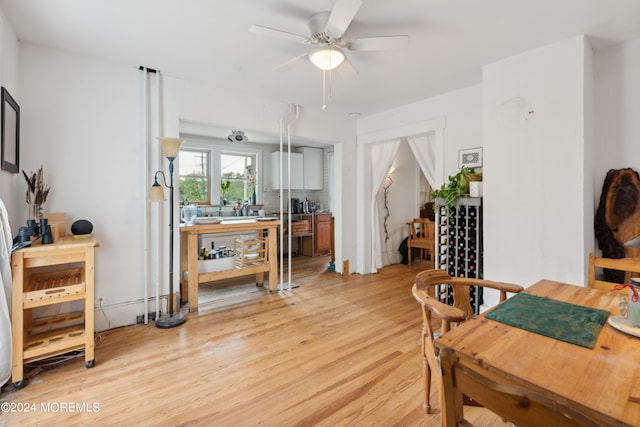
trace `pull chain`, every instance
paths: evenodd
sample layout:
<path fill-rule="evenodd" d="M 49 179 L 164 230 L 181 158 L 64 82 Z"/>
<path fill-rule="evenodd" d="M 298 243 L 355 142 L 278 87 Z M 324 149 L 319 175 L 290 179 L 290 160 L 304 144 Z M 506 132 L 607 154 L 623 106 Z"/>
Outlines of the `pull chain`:
<path fill-rule="evenodd" d="M 332 97 L 332 71 L 334 70 L 330 70 L 329 73 L 329 97 L 328 97 L 331 101 Z"/>
<path fill-rule="evenodd" d="M 327 105 L 326 106 L 327 96 L 326 71 L 326 70 L 322 70 L 323 76 L 322 88 L 323 92 L 323 97 L 322 110 L 326 109 Z M 331 83 L 332 79 L 332 70 L 329 70 L 329 94 L 328 99 L 332 99 L 332 87 Z"/>
<path fill-rule="evenodd" d="M 323 99 L 322 108 L 323 110 L 326 109 L 326 71 L 324 70 L 322 71 L 323 75 L 322 85 L 323 95 L 322 93 Z"/>

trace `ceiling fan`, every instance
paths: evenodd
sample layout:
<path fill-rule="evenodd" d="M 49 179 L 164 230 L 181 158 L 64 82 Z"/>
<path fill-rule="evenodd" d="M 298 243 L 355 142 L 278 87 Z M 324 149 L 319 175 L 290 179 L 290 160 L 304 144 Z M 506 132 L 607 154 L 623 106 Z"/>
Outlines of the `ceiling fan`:
<path fill-rule="evenodd" d="M 344 35 L 362 4 L 362 0 L 336 0 L 332 11 L 315 13 L 308 21 L 310 36 L 300 35 L 259 25 L 250 26 L 249 31 L 259 35 L 269 36 L 314 47 L 311 51 L 296 57 L 274 68 L 274 71 L 285 71 L 308 59 L 317 67 L 324 71 L 336 70 L 343 75 L 349 76 L 358 73 L 353 65 L 346 57 L 344 50 L 359 51 L 390 50 L 403 48 L 408 42 L 408 35 L 381 36 L 347 39 Z"/>

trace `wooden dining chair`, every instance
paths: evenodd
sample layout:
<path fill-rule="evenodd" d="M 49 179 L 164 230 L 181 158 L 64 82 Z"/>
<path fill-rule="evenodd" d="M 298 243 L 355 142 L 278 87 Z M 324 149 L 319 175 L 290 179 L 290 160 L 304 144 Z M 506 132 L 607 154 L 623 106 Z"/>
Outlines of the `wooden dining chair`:
<path fill-rule="evenodd" d="M 457 354 L 453 349 L 446 347 L 440 352 L 441 370 L 443 384 L 444 406 L 442 410 L 443 414 L 443 426 L 449 427 L 466 426 L 472 426 L 464 417 L 463 396 L 467 396 L 486 408 L 497 414 L 507 421 L 519 426 L 567 426 L 571 427 L 602 426 L 582 409 L 526 387 L 509 383 L 499 375 L 490 372 L 485 368 L 477 365 L 461 363 Z"/>
<path fill-rule="evenodd" d="M 426 249 L 431 269 L 435 267 L 435 222 L 425 218 L 414 218 L 411 222 L 407 223 L 408 227 L 407 249 L 408 251 L 408 265 L 411 265 L 412 255 L 412 249 L 416 248 L 420 249 L 421 259 L 424 259 L 424 252 Z"/>
<path fill-rule="evenodd" d="M 590 253 L 588 265 L 588 287 L 610 291 L 619 283 L 604 280 L 597 274 L 599 269 L 605 269 L 617 271 L 624 275 L 624 283 L 630 283 L 630 277 L 635 275 L 640 277 L 640 258 L 623 258 L 617 259 L 596 257 L 594 253 Z M 628 289 L 624 289 L 615 291 L 625 295 L 629 293 Z"/>
<path fill-rule="evenodd" d="M 456 325 L 474 316 L 470 295 L 472 286 L 495 289 L 500 291 L 500 303 L 507 299 L 507 293 L 517 293 L 523 290 L 523 286 L 480 279 L 464 278 L 452 278 L 445 270 L 434 269 L 423 271 L 417 274 L 412 290 L 413 296 L 420 304 L 422 308 L 423 325 L 422 332 L 421 349 L 423 361 L 423 386 L 425 413 L 431 413 L 430 395 L 432 375 L 437 387 L 441 388 L 442 384 L 437 350 L 434 343 L 439 334 L 435 334 L 431 317 L 435 316 L 441 320 L 440 333 L 444 334 L 451 329 L 452 325 Z M 453 300 L 453 305 L 446 304 L 435 298 L 437 286 L 447 285 L 451 287 L 451 293 Z M 442 400 L 442 392 L 440 398 L 441 409 L 444 408 Z"/>

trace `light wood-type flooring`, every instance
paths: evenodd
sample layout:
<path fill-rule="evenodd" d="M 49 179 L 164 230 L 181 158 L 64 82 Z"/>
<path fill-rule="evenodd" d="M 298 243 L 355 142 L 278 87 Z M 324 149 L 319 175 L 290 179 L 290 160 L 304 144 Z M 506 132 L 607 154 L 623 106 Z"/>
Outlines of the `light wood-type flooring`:
<path fill-rule="evenodd" d="M 421 315 L 418 303 L 412 298 L 411 287 L 416 273 L 426 267 L 426 263 L 388 266 L 375 274 L 342 276 L 327 269 L 328 257 L 294 258 L 294 282 L 300 286 L 289 292 L 274 293 L 245 286 L 245 292 L 228 292 L 220 298 L 207 298 L 196 313 L 188 313 L 186 324 L 172 329 L 158 329 L 153 324 L 130 326 L 98 334 L 94 368 L 86 370 L 82 356 L 45 370 L 33 377 L 30 384 L 21 390 L 3 391 L 0 397 L 0 426 L 116 426 L 384 426 L 439 426 L 440 414 L 427 415 L 423 412 L 420 349 Z M 508 426 L 485 408 L 466 408 L 466 415 L 478 426 Z M 432 400 L 438 406 L 437 390 L 432 388 Z M 229 289 L 239 285 L 236 281 L 229 284 Z"/>

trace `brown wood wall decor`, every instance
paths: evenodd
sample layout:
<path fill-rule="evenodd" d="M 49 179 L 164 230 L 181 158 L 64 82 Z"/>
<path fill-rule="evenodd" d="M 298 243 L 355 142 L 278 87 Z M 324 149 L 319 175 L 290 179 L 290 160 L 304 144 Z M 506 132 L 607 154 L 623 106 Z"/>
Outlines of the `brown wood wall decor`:
<path fill-rule="evenodd" d="M 640 233 L 640 178 L 639 173 L 630 168 L 624 169 L 612 169 L 608 171 L 603 186 L 599 204 L 594 219 L 595 236 L 603 257 L 617 259 L 629 256 L 640 257 L 640 249 L 625 247 L 624 243 Z M 624 272 L 604 270 L 605 280 L 620 283 L 624 283 Z"/>

